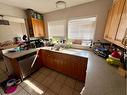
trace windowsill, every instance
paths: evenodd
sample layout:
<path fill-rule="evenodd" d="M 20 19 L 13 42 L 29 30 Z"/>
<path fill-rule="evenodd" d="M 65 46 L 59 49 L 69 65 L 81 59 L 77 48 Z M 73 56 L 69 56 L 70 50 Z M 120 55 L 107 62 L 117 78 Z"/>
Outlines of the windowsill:
<path fill-rule="evenodd" d="M 89 47 L 91 46 L 85 46 L 77 44 L 72 44 L 72 48 L 84 50 L 88 50 L 91 51 L 93 49 Z"/>

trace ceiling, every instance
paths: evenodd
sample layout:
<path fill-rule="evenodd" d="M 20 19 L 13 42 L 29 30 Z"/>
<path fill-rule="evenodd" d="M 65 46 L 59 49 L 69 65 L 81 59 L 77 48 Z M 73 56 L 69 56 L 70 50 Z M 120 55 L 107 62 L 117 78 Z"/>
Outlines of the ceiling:
<path fill-rule="evenodd" d="M 30 8 L 41 13 L 46 13 L 57 10 L 61 10 L 58 8 L 56 8 L 56 2 L 60 0 L 0 0 L 0 3 L 2 3 L 13 6 L 24 9 Z M 62 0 L 66 2 L 66 7 L 70 7 L 86 3 L 93 1 L 96 1 L 94 0 Z"/>

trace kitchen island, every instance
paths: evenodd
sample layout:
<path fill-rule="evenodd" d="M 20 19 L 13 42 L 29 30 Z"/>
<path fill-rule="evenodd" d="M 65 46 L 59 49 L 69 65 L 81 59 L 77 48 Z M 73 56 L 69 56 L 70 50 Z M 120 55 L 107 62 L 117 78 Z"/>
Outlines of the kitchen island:
<path fill-rule="evenodd" d="M 7 49 L 9 50 L 4 50 L 2 51 L 3 53 L 4 62 L 6 66 L 8 74 L 8 75 L 12 75 L 16 77 L 16 78 L 20 78 L 22 80 L 32 73 L 36 71 L 40 68 L 41 64 L 40 65 L 39 60 L 37 56 L 37 51 L 39 50 L 35 49 L 32 49 L 20 51 L 14 52 L 8 52 L 12 49 Z"/>
<path fill-rule="evenodd" d="M 13 73 L 17 75 L 18 77 L 23 79 L 25 77 L 22 77 L 21 67 L 19 61 L 20 60 L 25 57 L 27 56 L 25 55 L 29 56 L 29 55 L 34 53 L 34 56 L 36 51 L 36 54 L 37 58 L 35 64 L 39 64 L 36 66 L 42 67 L 40 66 L 45 66 L 49 68 L 57 71 L 74 78 L 79 80 L 85 82 L 86 73 L 87 67 L 88 54 L 83 51 L 84 50 L 72 49 L 63 49 L 58 51 L 54 50 L 51 50 L 51 47 L 41 47 L 43 48 L 38 48 L 27 50 L 17 52 L 9 53 L 3 53 L 4 57 L 4 59 L 9 60 L 10 60 L 10 64 L 11 64 L 13 69 Z M 31 59 L 34 61 L 36 60 Z M 28 64 L 27 62 L 26 64 Z"/>

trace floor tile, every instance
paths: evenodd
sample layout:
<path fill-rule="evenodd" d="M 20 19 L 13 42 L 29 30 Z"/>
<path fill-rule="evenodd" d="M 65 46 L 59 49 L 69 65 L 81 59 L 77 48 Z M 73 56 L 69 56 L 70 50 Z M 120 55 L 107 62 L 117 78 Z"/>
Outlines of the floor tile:
<path fill-rule="evenodd" d="M 42 83 L 42 85 L 43 85 L 49 88 L 51 85 L 55 80 L 55 79 L 47 77 Z"/>
<path fill-rule="evenodd" d="M 39 70 L 40 75 L 41 74 L 45 74 L 43 75 L 47 76 L 53 71 L 47 68 L 43 67 Z"/>
<path fill-rule="evenodd" d="M 76 80 L 69 77 L 67 77 L 65 81 L 65 85 L 70 86 L 68 87 L 74 88 L 76 81 Z"/>
<path fill-rule="evenodd" d="M 39 76 L 39 71 L 35 72 L 30 76 L 30 77 L 34 79 Z"/>
<path fill-rule="evenodd" d="M 31 82 L 31 84 L 34 80 L 30 77 L 26 79 L 22 82 L 20 84 L 21 87 L 24 87 L 28 85 L 29 84 L 25 83 L 26 80 Z"/>
<path fill-rule="evenodd" d="M 41 89 L 36 86 L 35 87 L 31 86 L 26 86 L 24 89 L 29 93 L 32 95 L 43 95 L 44 93 Z"/>
<path fill-rule="evenodd" d="M 58 81 L 55 81 L 50 87 L 51 90 L 58 94 L 60 90 L 62 87 L 62 83 Z"/>
<path fill-rule="evenodd" d="M 33 79 L 36 81 L 40 83 L 42 83 L 42 80 L 43 82 L 46 77 L 46 76 L 42 74 Z"/>
<path fill-rule="evenodd" d="M 59 74 L 55 71 L 53 71 L 47 76 L 50 78 L 54 78 L 55 79 L 58 75 Z"/>
<path fill-rule="evenodd" d="M 45 70 L 49 70 L 47 69 L 49 68 L 43 67 L 39 69 L 39 72 L 44 72 Z"/>
<path fill-rule="evenodd" d="M 57 95 L 57 94 L 50 90 L 47 90 L 45 94 L 43 95 Z"/>
<path fill-rule="evenodd" d="M 24 81 L 20 83 L 20 86 L 25 87 L 27 85 Z"/>
<path fill-rule="evenodd" d="M 13 95 L 30 95 L 30 93 L 26 92 L 23 88 L 22 90 L 15 94 Z"/>
<path fill-rule="evenodd" d="M 80 92 L 83 88 L 85 83 L 78 81 L 76 81 L 75 88 L 77 90 Z"/>
<path fill-rule="evenodd" d="M 74 90 L 69 87 L 64 85 L 60 91 L 59 95 L 72 95 L 73 91 Z"/>
<path fill-rule="evenodd" d="M 38 88 L 43 91 L 44 94 L 47 90 L 47 87 L 44 87 L 46 86 L 39 84 L 41 85 L 37 85 Z"/>
<path fill-rule="evenodd" d="M 64 74 L 60 74 L 56 77 L 56 81 L 58 81 L 62 83 L 64 83 L 66 79 L 66 76 L 62 75 Z"/>

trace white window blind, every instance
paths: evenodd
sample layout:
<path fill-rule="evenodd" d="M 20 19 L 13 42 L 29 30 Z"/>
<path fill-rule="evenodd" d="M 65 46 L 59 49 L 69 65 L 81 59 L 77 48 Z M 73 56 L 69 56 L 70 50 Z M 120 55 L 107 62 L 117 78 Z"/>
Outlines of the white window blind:
<path fill-rule="evenodd" d="M 88 40 L 92 40 L 94 37 L 94 35 L 96 27 L 96 17 L 93 17 L 89 18 L 79 19 L 73 20 L 69 20 L 68 25 L 68 37 L 69 39 L 73 39 Z"/>
<path fill-rule="evenodd" d="M 58 21 L 54 21 L 48 22 L 48 33 L 50 38 L 53 37 L 65 37 L 66 24 L 66 20 L 60 20 Z"/>

